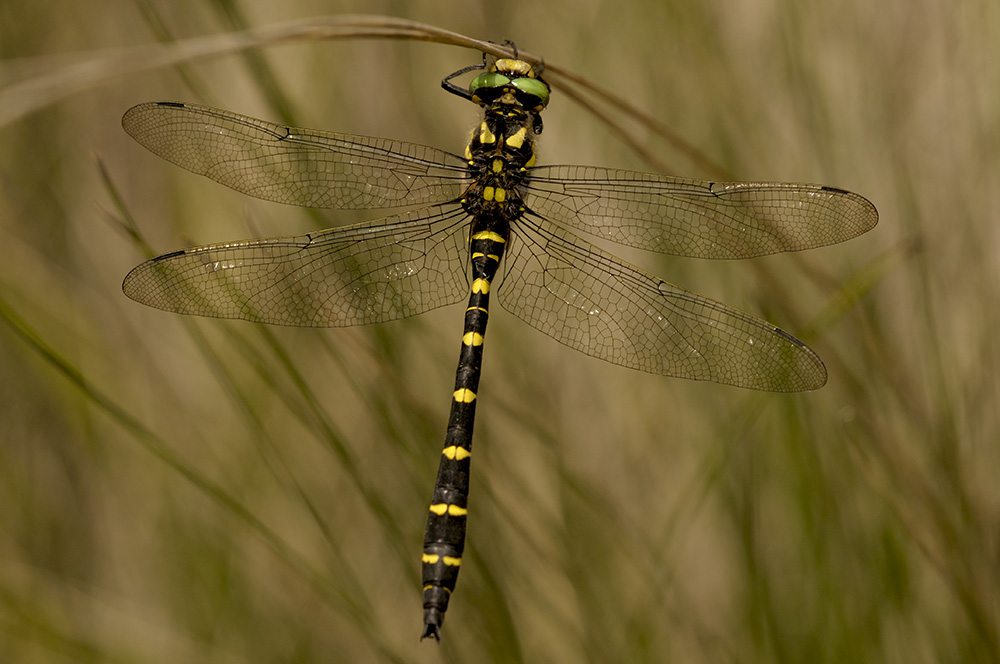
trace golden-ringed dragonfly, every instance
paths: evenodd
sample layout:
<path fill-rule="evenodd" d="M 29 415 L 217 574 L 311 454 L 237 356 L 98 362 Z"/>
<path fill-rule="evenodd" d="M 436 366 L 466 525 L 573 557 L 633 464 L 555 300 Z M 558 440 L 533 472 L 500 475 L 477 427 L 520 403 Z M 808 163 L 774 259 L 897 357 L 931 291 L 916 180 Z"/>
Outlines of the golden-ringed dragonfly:
<path fill-rule="evenodd" d="M 664 281 L 579 238 L 576 232 L 627 246 L 671 255 L 718 259 L 745 258 L 835 244 L 868 231 L 877 223 L 877 211 L 867 199 L 842 189 L 808 184 L 713 182 L 598 167 L 536 165 L 535 143 L 552 90 L 530 63 L 516 59 L 498 59 L 491 63 L 462 68 L 442 81 L 445 90 L 476 103 L 484 113 L 462 156 L 406 142 L 282 126 L 214 108 L 175 102 L 144 103 L 129 110 L 121 120 L 125 131 L 154 154 L 238 191 L 267 201 L 318 208 L 359 209 L 414 206 L 398 215 L 303 235 L 217 244 L 172 252 L 142 263 L 125 276 L 123 291 L 135 301 L 172 312 L 294 326 L 338 327 L 387 322 L 467 300 L 460 353 L 444 447 L 428 515 L 423 556 L 424 637 L 437 638 L 461 565 L 465 539 L 473 426 L 491 294 L 508 311 L 566 346 L 618 365 L 657 374 L 778 392 L 810 391 L 824 385 L 827 373 L 819 357 L 796 337 L 760 319 Z M 481 69 L 466 90 L 451 82 L 456 76 Z"/>

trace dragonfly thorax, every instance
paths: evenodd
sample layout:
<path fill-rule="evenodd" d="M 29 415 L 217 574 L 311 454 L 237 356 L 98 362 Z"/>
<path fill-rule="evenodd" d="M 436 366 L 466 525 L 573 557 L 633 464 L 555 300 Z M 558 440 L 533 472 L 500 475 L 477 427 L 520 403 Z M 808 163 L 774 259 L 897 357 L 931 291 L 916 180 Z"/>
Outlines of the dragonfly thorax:
<path fill-rule="evenodd" d="M 523 214 L 523 190 L 528 178 L 528 170 L 535 162 L 535 136 L 541 126 L 539 114 L 523 107 L 513 94 L 503 94 L 484 109 L 484 117 L 478 128 L 474 129 L 466 151 L 472 183 L 462 200 L 464 208 L 474 217 L 481 214 L 511 222 Z"/>

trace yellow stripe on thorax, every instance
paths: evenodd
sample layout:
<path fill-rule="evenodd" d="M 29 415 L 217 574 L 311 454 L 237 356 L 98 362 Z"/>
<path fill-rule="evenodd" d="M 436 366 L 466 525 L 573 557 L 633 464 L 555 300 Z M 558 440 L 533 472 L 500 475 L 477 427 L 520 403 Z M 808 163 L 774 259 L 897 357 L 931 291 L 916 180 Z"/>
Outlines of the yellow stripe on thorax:
<path fill-rule="evenodd" d="M 480 142 L 483 144 L 491 144 L 495 142 L 496 138 L 494 134 L 490 130 L 485 121 L 480 126 Z"/>
<path fill-rule="evenodd" d="M 527 131 L 525 127 L 521 127 L 515 134 L 506 139 L 506 145 L 512 148 L 517 149 L 521 148 L 526 138 Z"/>

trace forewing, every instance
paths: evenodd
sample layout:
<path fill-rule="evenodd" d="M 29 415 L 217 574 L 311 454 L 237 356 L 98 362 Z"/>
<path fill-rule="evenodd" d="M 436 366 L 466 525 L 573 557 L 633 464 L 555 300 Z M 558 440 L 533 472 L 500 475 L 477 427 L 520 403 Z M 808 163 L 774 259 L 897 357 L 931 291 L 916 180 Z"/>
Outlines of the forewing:
<path fill-rule="evenodd" d="M 123 129 L 147 149 L 169 161 L 243 193 L 268 201 L 317 208 L 364 209 L 440 203 L 458 198 L 467 186 L 466 162 L 456 155 L 429 147 L 397 141 L 284 126 L 209 107 L 169 102 L 152 102 L 132 107 L 122 118 Z"/>
<path fill-rule="evenodd" d="M 722 183 L 603 168 L 578 166 L 543 166 L 531 169 L 525 200 L 529 209 L 560 224 L 620 244 L 666 254 L 704 258 L 744 258 L 817 247 L 842 242 L 874 228 L 879 215 L 869 200 L 851 192 L 819 185 L 776 183 Z"/>
<path fill-rule="evenodd" d="M 178 313 L 245 320 L 291 326 L 336 327 L 385 322 L 420 313 L 465 299 L 468 290 L 466 229 L 467 215 L 457 206 L 434 206 L 351 226 L 304 235 L 211 245 L 170 253 L 142 263 L 127 275 L 122 286 L 126 295 L 143 304 Z"/>
<path fill-rule="evenodd" d="M 497 288 L 500 305 L 529 324 L 571 348 L 618 365 L 662 375 L 721 383 L 752 389 L 787 392 L 817 389 L 826 382 L 826 370 L 818 356 L 801 342 L 767 322 L 671 284 L 642 271 L 551 224 L 539 225 L 531 216 L 517 221 L 506 260 L 503 280 Z"/>

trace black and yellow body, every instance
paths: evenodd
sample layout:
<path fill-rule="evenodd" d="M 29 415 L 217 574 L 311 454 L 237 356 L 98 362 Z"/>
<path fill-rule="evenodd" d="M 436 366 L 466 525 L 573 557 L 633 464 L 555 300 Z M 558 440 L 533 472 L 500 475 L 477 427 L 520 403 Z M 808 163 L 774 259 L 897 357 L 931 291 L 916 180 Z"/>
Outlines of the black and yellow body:
<path fill-rule="evenodd" d="M 484 106 L 484 120 L 473 132 L 466 153 L 472 183 L 461 199 L 462 206 L 472 219 L 470 230 L 471 287 L 446 437 L 427 521 L 422 562 L 424 621 L 423 638 L 437 638 L 451 594 L 456 584 L 465 543 L 472 440 L 489 305 L 490 290 L 510 238 L 512 224 L 524 214 L 523 191 L 528 171 L 534 160 L 534 137 L 541 127 L 539 112 L 547 98 L 525 93 L 512 83 L 525 77 L 540 83 L 529 64 L 516 60 L 497 60 L 489 74 L 480 75 L 473 83 L 470 97 Z"/>
<path fill-rule="evenodd" d="M 813 184 L 717 182 L 591 166 L 535 164 L 535 145 L 551 90 L 528 62 L 501 58 L 488 67 L 485 59 L 442 80 L 445 89 L 482 107 L 483 115 L 462 156 L 431 147 L 399 141 L 281 125 L 202 105 L 155 101 L 134 106 L 121 118 L 124 129 L 149 150 L 172 162 L 236 190 L 267 201 L 315 208 L 354 209 L 409 208 L 398 214 L 300 235 L 219 243 L 170 252 L 137 265 L 122 282 L 125 294 L 139 302 L 172 312 L 292 326 L 337 327 L 383 323 L 466 301 L 461 350 L 445 443 L 428 516 L 423 555 L 424 637 L 437 637 L 463 560 L 473 428 L 490 301 L 567 347 L 620 366 L 657 374 L 769 391 L 790 392 L 818 389 L 827 379 L 822 360 L 800 340 L 768 322 L 672 284 L 626 262 L 579 235 L 668 255 L 713 259 L 747 258 L 829 245 L 860 235 L 876 225 L 878 213 L 867 199 L 842 189 Z M 467 89 L 450 83 L 457 75 L 479 70 Z"/>

